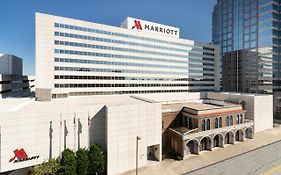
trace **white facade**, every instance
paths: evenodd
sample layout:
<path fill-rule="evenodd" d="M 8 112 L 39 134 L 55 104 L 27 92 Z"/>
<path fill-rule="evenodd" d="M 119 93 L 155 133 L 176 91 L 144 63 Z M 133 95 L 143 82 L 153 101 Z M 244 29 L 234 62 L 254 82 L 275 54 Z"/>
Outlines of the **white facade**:
<path fill-rule="evenodd" d="M 90 142 L 91 144 L 96 143 L 100 144 L 107 153 L 107 170 L 108 174 L 116 174 L 134 169 L 136 160 L 136 136 L 142 137 L 139 143 L 139 167 L 149 164 L 147 160 L 148 147 L 154 146 L 158 149 L 154 154 L 160 161 L 162 156 L 161 143 L 161 105 L 157 104 L 151 104 L 122 95 L 120 96 L 84 97 L 53 100 L 52 102 L 39 102 L 29 99 L 6 99 L 0 100 L 0 114 L 1 118 L 0 125 L 0 131 L 1 135 L 0 142 L 0 173 L 27 167 L 42 163 L 45 160 L 58 157 L 64 149 L 69 148 L 75 151 L 79 148 L 88 147 Z M 15 155 L 15 150 L 22 152 L 22 148 L 31 160 L 17 162 L 19 159 Z M 14 156 L 14 160 L 10 161 Z"/>
<path fill-rule="evenodd" d="M 51 98 L 60 98 L 70 96 L 93 95 L 128 94 L 151 93 L 167 93 L 197 91 L 210 91 L 219 90 L 219 53 L 218 49 L 215 45 L 198 43 L 191 40 L 181 39 L 176 36 L 170 36 L 172 30 L 179 35 L 179 29 L 164 25 L 153 23 L 147 21 L 129 18 L 123 23 L 122 27 L 116 27 L 78 20 L 54 16 L 40 13 L 36 13 L 36 79 L 38 80 L 36 86 L 36 96 L 38 100 L 50 100 Z M 143 25 L 143 30 L 132 27 L 131 22 L 137 20 L 139 25 Z M 145 30 L 145 25 L 153 26 L 153 29 Z"/>
<path fill-rule="evenodd" d="M 259 132 L 273 127 L 273 96 L 271 95 L 255 94 L 232 93 L 214 93 L 210 92 L 208 93 L 207 94 L 207 98 L 219 100 L 223 101 L 229 99 L 233 99 L 237 100 L 244 101 L 245 104 L 244 107 L 246 111 L 246 118 L 254 120 L 254 130 L 255 132 Z"/>

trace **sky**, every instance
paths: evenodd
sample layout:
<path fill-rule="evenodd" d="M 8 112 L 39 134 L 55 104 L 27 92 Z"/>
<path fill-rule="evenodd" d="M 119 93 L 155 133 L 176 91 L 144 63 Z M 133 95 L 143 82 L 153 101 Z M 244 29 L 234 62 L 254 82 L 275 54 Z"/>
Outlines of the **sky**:
<path fill-rule="evenodd" d="M 73 18 L 98 23 L 115 26 L 120 26 L 123 20 L 128 16 L 168 25 L 174 26 L 180 28 L 180 37 L 183 38 L 203 42 L 211 42 L 211 36 L 212 22 L 211 20 L 213 8 L 217 0 L 0 0 L 0 5 L 1 9 L 0 14 L 0 53 L 13 54 L 22 58 L 23 58 L 24 74 L 29 75 L 34 75 L 35 71 L 35 12 L 40 12 L 59 16 Z"/>

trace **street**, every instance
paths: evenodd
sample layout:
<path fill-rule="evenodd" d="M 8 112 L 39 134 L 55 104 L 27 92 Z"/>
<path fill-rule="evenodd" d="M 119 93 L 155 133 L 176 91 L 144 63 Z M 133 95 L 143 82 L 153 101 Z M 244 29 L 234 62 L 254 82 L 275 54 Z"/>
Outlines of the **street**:
<path fill-rule="evenodd" d="M 274 143 L 248 152 L 222 161 L 218 162 L 185 174 L 187 175 L 281 175 L 281 141 L 279 141 Z"/>

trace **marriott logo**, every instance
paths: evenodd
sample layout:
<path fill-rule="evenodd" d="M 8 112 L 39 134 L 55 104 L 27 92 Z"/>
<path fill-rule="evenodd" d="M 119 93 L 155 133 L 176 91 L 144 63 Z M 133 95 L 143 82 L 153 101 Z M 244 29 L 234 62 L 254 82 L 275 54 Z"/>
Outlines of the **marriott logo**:
<path fill-rule="evenodd" d="M 174 36 L 178 36 L 178 31 L 170 28 L 162 27 L 164 26 L 159 26 L 155 24 L 146 24 L 146 22 L 141 21 L 134 19 L 133 26 L 132 25 L 131 29 L 142 30 L 150 31 L 155 32 L 156 32 L 164 34 L 166 34 Z"/>
<path fill-rule="evenodd" d="M 11 162 L 15 163 L 20 162 L 27 161 L 35 159 L 38 159 L 39 158 L 39 154 L 38 156 L 34 156 L 30 157 L 28 156 L 23 148 L 19 149 L 17 149 L 13 151 L 14 153 L 14 157 L 13 157 L 8 161 Z"/>

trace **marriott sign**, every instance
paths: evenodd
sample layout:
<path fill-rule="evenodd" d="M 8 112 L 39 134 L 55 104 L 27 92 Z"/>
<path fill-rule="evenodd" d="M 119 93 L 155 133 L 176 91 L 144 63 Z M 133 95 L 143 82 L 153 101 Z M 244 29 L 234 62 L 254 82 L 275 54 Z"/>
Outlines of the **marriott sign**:
<path fill-rule="evenodd" d="M 176 37 L 179 38 L 179 28 L 177 28 L 170 26 L 160 24 L 147 21 L 133 18 L 129 17 L 127 17 L 125 21 L 122 23 L 121 27 L 122 27 L 133 30 L 143 31 L 152 33 L 156 34 L 160 34 L 172 37 Z"/>

